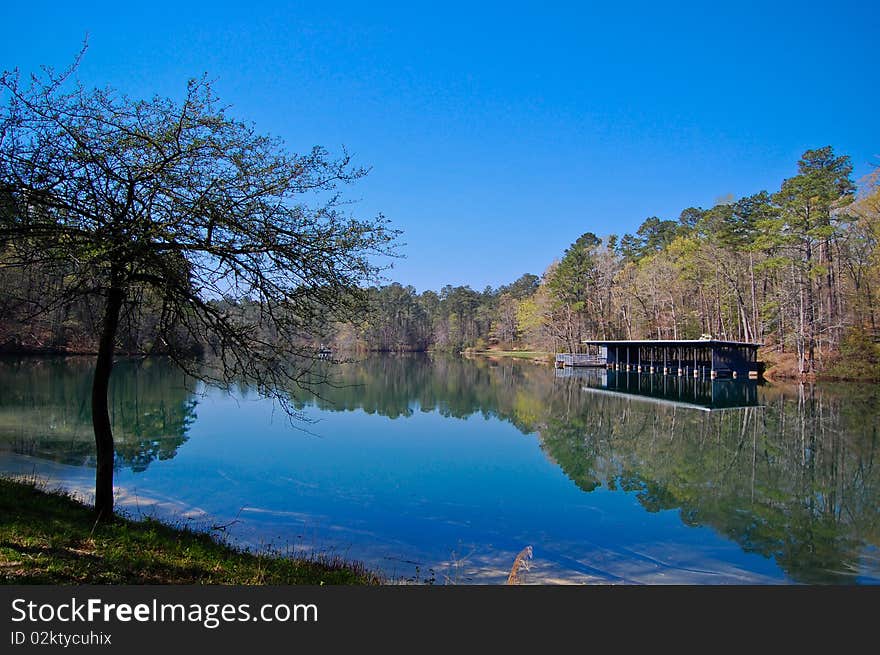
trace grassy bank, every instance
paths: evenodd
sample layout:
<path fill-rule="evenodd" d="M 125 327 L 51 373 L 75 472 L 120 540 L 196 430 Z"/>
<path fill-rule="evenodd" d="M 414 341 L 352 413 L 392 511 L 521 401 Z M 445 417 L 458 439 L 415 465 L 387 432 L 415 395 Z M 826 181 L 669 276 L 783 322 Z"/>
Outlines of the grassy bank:
<path fill-rule="evenodd" d="M 63 493 L 44 491 L 31 482 L 0 479 L 0 583 L 15 584 L 310 584 L 378 584 L 378 577 L 358 565 L 335 560 L 315 560 L 293 559 L 273 553 L 254 554 L 220 543 L 209 535 L 167 525 L 155 520 L 134 521 L 119 517 L 108 523 L 96 526 L 92 509 Z"/>
<path fill-rule="evenodd" d="M 546 351 L 515 351 L 493 350 L 467 350 L 462 353 L 468 356 L 476 356 L 494 358 L 515 358 L 546 363 L 552 361 L 553 354 Z"/>

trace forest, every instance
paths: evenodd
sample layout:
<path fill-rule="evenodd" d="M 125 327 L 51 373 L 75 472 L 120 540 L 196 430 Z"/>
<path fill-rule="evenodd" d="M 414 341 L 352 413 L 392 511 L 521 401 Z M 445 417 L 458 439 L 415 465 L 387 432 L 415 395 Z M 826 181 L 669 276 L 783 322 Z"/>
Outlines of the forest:
<path fill-rule="evenodd" d="M 600 236 L 589 230 L 578 237 L 541 275 L 527 273 L 509 284 L 478 291 L 464 285 L 420 292 L 397 282 L 363 289 L 370 309 L 358 320 L 334 321 L 332 313 L 315 312 L 325 320 L 303 328 L 302 339 L 344 351 L 399 351 L 576 350 L 582 339 L 695 338 L 708 334 L 715 338 L 763 343 L 762 357 L 782 375 L 876 378 L 880 375 L 878 308 L 880 300 L 880 167 L 856 184 L 851 159 L 828 146 L 804 152 L 791 176 L 772 192 L 764 190 L 741 198 L 726 198 L 711 208 L 687 207 L 676 218 L 647 217 L 634 234 Z M 37 262 L 27 268 L 3 266 L 3 258 L 13 245 L 8 243 L 0 253 L 0 349 L 7 351 L 92 352 L 99 329 L 101 300 L 78 297 L 74 302 L 41 306 L 42 298 L 58 297 L 64 278 L 44 273 Z M 123 312 L 119 346 L 124 352 L 162 353 L 162 346 L 152 337 L 159 316 L 150 310 L 149 290 L 134 289 L 130 310 Z M 190 343 L 190 351 L 199 353 L 203 344 Z"/>
<path fill-rule="evenodd" d="M 805 152 L 797 164 L 796 174 L 782 182 L 779 189 L 723 201 L 710 208 L 687 207 L 675 218 L 646 217 L 635 234 L 598 236 L 592 232 L 583 233 L 539 276 L 527 273 L 509 285 L 477 291 L 465 286 L 422 292 L 396 284 L 371 289 L 373 312 L 359 325 L 338 326 L 333 336 L 337 346 L 377 350 L 478 350 L 493 349 L 576 350 L 582 339 L 685 339 L 710 334 L 713 338 L 764 343 L 763 355 L 783 374 L 838 373 L 840 377 L 876 377 L 880 371 L 877 316 L 880 281 L 880 178 L 880 167 L 858 185 L 852 179 L 852 164 L 848 156 L 838 156 L 831 146 Z"/>

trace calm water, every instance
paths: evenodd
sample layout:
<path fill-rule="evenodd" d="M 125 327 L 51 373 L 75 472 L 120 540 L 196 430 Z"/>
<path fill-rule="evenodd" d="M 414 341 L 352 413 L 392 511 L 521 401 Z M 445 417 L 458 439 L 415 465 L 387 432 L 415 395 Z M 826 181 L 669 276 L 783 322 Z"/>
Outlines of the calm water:
<path fill-rule="evenodd" d="M 218 527 L 237 543 L 303 553 L 317 551 L 362 560 L 394 577 L 457 583 L 504 581 L 515 555 L 528 544 L 535 550 L 528 582 L 704 583 L 880 583 L 880 388 L 876 385 L 763 385 L 729 382 L 703 383 L 659 376 L 560 372 L 530 363 L 419 356 L 385 356 L 334 368 L 339 385 L 297 401 L 309 423 L 293 423 L 272 403 L 243 388 L 229 392 L 192 383 L 165 362 L 120 363 L 113 376 L 112 413 L 116 435 L 119 504 L 130 512 L 185 520 L 204 530 Z M 89 496 L 94 472 L 89 406 L 90 361 L 41 359 L 0 361 L 0 472 L 32 474 Z"/>

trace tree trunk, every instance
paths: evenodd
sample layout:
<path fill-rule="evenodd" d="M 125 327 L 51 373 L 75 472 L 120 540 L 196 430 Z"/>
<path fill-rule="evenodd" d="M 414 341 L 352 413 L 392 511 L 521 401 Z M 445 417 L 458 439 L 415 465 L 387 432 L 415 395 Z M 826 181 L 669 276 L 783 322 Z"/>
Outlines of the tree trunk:
<path fill-rule="evenodd" d="M 109 382 L 112 370 L 116 336 L 123 299 L 123 292 L 121 288 L 113 287 L 108 291 L 103 324 L 93 382 L 91 403 L 93 424 L 96 446 L 96 467 L 95 508 L 99 521 L 110 519 L 113 513 L 113 479 L 115 451 L 108 405 Z"/>
<path fill-rule="evenodd" d="M 751 294 L 752 314 L 753 335 L 756 341 L 763 342 L 764 332 L 761 320 L 758 311 L 756 285 L 754 270 L 753 252 L 749 250 L 749 269 Z"/>
<path fill-rule="evenodd" d="M 816 324 L 815 312 L 816 314 L 813 282 L 811 277 L 812 267 L 812 245 L 808 238 L 806 242 L 806 246 L 804 262 L 804 280 L 806 291 L 805 301 L 806 303 L 805 310 L 806 333 L 807 339 L 806 346 L 808 361 L 808 372 L 813 372 L 815 368 Z"/>

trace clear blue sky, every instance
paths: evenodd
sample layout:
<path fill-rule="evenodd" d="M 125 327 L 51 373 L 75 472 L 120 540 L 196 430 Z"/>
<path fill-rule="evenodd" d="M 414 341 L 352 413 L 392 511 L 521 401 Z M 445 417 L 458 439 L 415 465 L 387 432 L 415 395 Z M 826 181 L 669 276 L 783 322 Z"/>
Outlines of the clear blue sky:
<path fill-rule="evenodd" d="M 79 73 L 85 84 L 115 86 L 134 96 L 181 95 L 187 79 L 207 72 L 237 117 L 255 122 L 259 130 L 281 136 L 295 152 L 321 143 L 336 152 L 344 145 L 372 174 L 350 191 L 359 213 L 384 212 L 404 233 L 406 259 L 395 262 L 391 277 L 422 290 L 447 283 L 498 286 L 528 271 L 538 274 L 585 230 L 603 234 L 633 231 L 649 215 L 673 219 L 687 205 L 711 206 L 719 196 L 775 189 L 805 149 L 829 144 L 852 157 L 858 176 L 880 162 L 880 81 L 878 75 L 880 3 L 875 2 L 529 3 L 306 3 L 178 3 L 7 3 L 0 49 L 0 67 L 30 71 L 42 63 L 63 68 L 88 32 L 90 48 Z"/>

